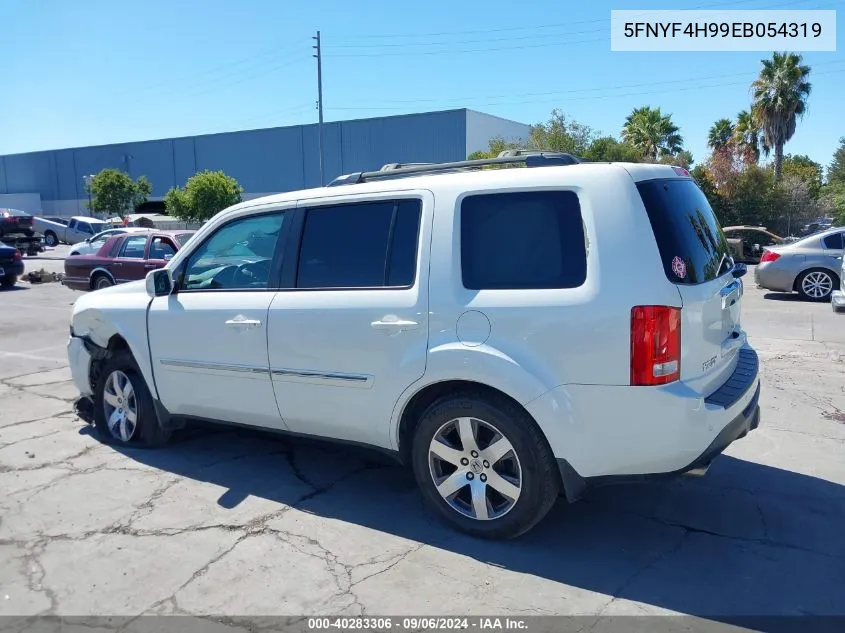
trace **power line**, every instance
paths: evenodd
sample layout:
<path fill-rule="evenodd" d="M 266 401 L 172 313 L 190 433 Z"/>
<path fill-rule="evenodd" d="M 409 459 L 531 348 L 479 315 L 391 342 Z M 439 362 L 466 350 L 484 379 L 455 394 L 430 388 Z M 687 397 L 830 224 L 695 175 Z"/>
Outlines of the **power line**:
<path fill-rule="evenodd" d="M 548 24 L 498 28 L 435 32 L 436 33 L 394 33 L 366 34 L 357 36 L 347 41 L 356 41 L 366 39 L 373 39 L 431 37 L 437 37 L 455 35 L 472 35 L 476 34 L 509 32 L 538 29 L 557 28 L 580 24 L 593 24 L 607 22 L 611 19 L 607 17 Z M 685 8 L 676 6 L 674 10 L 707 10 L 723 6 L 733 6 L 762 1 L 762 0 L 729 0 L 721 2 Z M 790 1 L 766 7 L 760 7 L 759 10 L 770 9 L 809 2 L 814 0 L 788 0 Z M 645 16 L 651 14 L 643 12 L 639 16 Z"/>

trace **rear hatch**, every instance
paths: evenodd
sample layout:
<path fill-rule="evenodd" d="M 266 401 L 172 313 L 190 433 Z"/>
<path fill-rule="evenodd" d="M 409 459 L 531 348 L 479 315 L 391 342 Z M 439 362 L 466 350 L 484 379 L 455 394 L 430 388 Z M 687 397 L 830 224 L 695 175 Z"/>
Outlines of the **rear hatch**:
<path fill-rule="evenodd" d="M 722 385 L 735 368 L 737 354 L 747 338 L 740 325 L 742 282 L 731 274 L 734 264 L 728 243 L 705 196 L 693 180 L 686 178 L 662 178 L 638 182 L 637 187 L 646 208 L 660 253 L 666 278 L 677 288 L 681 299 L 681 346 L 680 379 L 697 392 L 707 396 Z"/>

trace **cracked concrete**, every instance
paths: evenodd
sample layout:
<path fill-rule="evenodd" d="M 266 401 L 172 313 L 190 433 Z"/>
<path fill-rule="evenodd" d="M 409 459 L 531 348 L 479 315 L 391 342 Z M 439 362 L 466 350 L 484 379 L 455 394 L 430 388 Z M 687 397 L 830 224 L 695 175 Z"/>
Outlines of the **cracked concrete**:
<path fill-rule="evenodd" d="M 236 429 L 197 427 L 176 433 L 170 445 L 160 450 L 120 450 L 103 444 L 71 411 L 75 393 L 63 356 L 72 291 L 54 284 L 8 293 L 12 323 L 3 325 L 0 362 L 0 615 L 195 615 L 205 630 L 260 632 L 264 628 L 242 616 L 325 614 L 587 615 L 581 630 L 603 631 L 599 616 L 683 613 L 712 618 L 734 615 L 845 614 L 845 422 L 845 317 L 833 315 L 829 306 L 769 299 L 747 286 L 743 319 L 763 362 L 762 426 L 718 458 L 705 478 L 595 489 L 575 506 L 559 501 L 546 520 L 525 537 L 512 542 L 481 542 L 454 532 L 424 510 L 411 474 L 368 453 Z M 124 630 L 142 631 L 142 620 L 134 620 Z"/>

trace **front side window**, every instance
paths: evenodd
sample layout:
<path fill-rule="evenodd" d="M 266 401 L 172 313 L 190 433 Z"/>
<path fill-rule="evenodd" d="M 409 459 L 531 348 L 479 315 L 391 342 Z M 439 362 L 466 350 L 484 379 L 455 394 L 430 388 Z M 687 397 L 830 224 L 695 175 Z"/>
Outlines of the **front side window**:
<path fill-rule="evenodd" d="M 536 191 L 472 195 L 464 198 L 460 208 L 461 262 L 462 280 L 465 288 L 474 290 L 489 289 L 561 289 L 578 287 L 586 281 L 587 257 L 584 226 L 577 194 L 571 191 Z"/>
<path fill-rule="evenodd" d="M 147 240 L 147 236 L 130 236 L 124 240 L 123 245 L 119 254 L 119 257 L 124 258 L 143 259 L 144 257 Z"/>
<path fill-rule="evenodd" d="M 395 287 L 411 287 L 416 276 L 417 248 L 421 214 L 421 201 L 417 199 L 405 199 L 308 208 L 301 245 L 297 277 L 297 288 L 326 289 Z"/>
<path fill-rule="evenodd" d="M 166 238 L 160 237 L 154 237 L 151 243 L 150 250 L 148 258 L 152 260 L 169 260 L 175 255 L 176 249 L 172 242 Z"/>
<path fill-rule="evenodd" d="M 283 224 L 289 216 L 285 211 L 237 219 L 221 227 L 191 254 L 185 267 L 181 288 L 185 290 L 212 290 L 269 289 L 272 263 Z"/>

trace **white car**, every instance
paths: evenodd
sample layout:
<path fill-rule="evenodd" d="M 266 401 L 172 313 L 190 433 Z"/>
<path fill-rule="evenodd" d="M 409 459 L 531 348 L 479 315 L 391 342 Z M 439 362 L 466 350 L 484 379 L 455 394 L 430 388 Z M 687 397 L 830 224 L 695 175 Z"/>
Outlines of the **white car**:
<path fill-rule="evenodd" d="M 579 163 L 566 155 L 546 154 L 389 169 L 342 177 L 327 187 L 276 195 L 241 203 L 214 216 L 164 268 L 150 273 L 145 282 L 128 283 L 81 296 L 74 305 L 68 351 L 73 379 L 101 438 L 118 444 L 161 445 L 188 420 L 203 419 L 378 447 L 412 468 L 427 505 L 456 527 L 483 537 L 510 538 L 526 532 L 546 515 L 560 494 L 573 502 L 591 485 L 651 475 L 702 474 L 717 455 L 760 423 L 758 358 L 740 324 L 743 264 L 734 265 L 725 239 L 704 195 L 685 170 L 664 165 Z M 501 163 L 525 164 L 520 169 L 476 169 Z"/>
<path fill-rule="evenodd" d="M 839 278 L 840 280 L 840 289 L 831 293 L 831 302 L 833 311 L 837 313 L 845 312 L 845 257 L 840 256 L 841 266 Z"/>
<path fill-rule="evenodd" d="M 68 255 L 81 255 L 97 253 L 109 238 L 121 234 L 133 232 L 149 232 L 153 229 L 142 227 L 119 227 L 104 230 L 96 234 L 73 246 Z"/>

